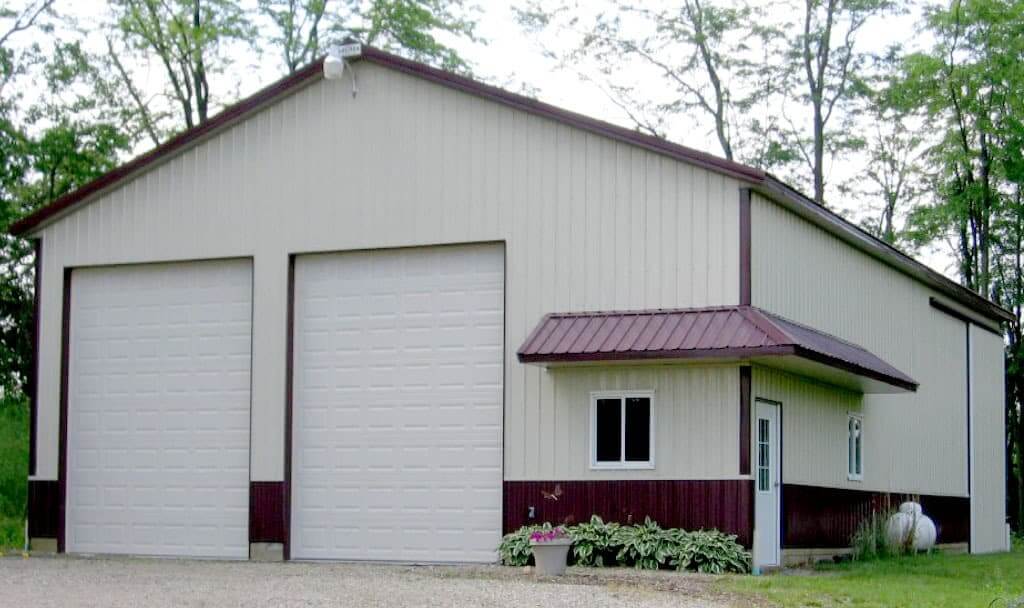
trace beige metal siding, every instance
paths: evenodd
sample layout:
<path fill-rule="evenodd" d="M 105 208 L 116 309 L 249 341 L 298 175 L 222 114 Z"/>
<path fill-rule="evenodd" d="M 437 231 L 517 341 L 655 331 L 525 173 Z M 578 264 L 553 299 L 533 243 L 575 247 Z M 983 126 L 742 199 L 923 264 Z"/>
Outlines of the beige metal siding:
<path fill-rule="evenodd" d="M 553 398 L 544 412 L 545 418 L 536 430 L 537 451 L 529 460 L 529 479 L 685 479 L 738 479 L 739 369 L 734 366 L 659 366 L 555 367 L 545 373 L 553 386 Z M 591 470 L 590 421 L 591 392 L 617 390 L 654 391 L 654 469 L 629 471 Z"/>
<path fill-rule="evenodd" d="M 505 240 L 507 254 L 505 476 L 514 479 L 542 475 L 541 438 L 554 418 L 554 385 L 542 370 L 517 364 L 514 352 L 543 313 L 552 311 L 695 306 L 738 303 L 738 182 L 677 161 L 370 64 L 356 64 L 359 93 L 353 100 L 350 81 L 321 81 L 174 158 L 43 229 L 43 293 L 40 349 L 39 478 L 54 478 L 57 472 L 62 266 L 245 256 L 254 256 L 252 479 L 282 479 L 287 258 L 288 253 Z"/>
<path fill-rule="evenodd" d="M 972 534 L 971 551 L 980 553 L 1007 550 L 1005 487 L 1005 414 L 1003 341 L 1001 337 L 971 326 L 971 356 L 972 378 L 971 404 L 972 408 L 972 495 L 971 506 Z"/>
<path fill-rule="evenodd" d="M 752 400 L 760 399 L 781 403 L 782 417 L 783 483 L 857 489 L 863 489 L 863 482 L 848 480 L 847 451 L 847 426 L 849 413 L 862 413 L 862 395 L 823 384 L 777 370 L 755 366 L 752 375 Z M 866 478 L 869 471 L 885 469 L 890 465 L 878 453 L 869 450 L 864 453 L 864 469 Z M 865 430 L 865 441 L 870 436 Z"/>
<path fill-rule="evenodd" d="M 863 489 L 967 496 L 966 369 L 967 369 L 965 324 L 931 307 L 928 299 L 938 294 L 912 279 L 852 247 L 770 201 L 755 195 L 752 201 L 752 304 L 862 345 L 920 382 L 919 390 L 913 394 L 864 396 L 865 463 Z M 794 434 L 805 435 L 808 446 L 819 431 L 810 422 L 806 428 L 788 428 L 787 442 L 797 440 Z M 821 446 L 803 457 L 810 460 L 826 457 Z M 787 461 L 787 480 L 791 461 Z"/>

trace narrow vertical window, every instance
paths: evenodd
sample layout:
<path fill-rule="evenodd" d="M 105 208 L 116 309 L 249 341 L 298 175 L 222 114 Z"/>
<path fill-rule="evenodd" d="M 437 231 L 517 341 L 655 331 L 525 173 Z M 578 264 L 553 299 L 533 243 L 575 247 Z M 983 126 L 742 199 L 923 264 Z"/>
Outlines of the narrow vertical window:
<path fill-rule="evenodd" d="M 768 492 L 771 490 L 770 467 L 770 420 L 763 418 L 758 418 L 758 424 L 757 447 L 757 473 L 758 491 L 763 492 Z"/>
<path fill-rule="evenodd" d="M 848 419 L 848 478 L 851 480 L 861 480 L 863 477 L 863 433 L 862 429 L 863 423 L 860 415 L 851 414 Z"/>
<path fill-rule="evenodd" d="M 639 393 L 592 393 L 591 465 L 595 468 L 653 468 L 653 395 L 649 392 Z"/>

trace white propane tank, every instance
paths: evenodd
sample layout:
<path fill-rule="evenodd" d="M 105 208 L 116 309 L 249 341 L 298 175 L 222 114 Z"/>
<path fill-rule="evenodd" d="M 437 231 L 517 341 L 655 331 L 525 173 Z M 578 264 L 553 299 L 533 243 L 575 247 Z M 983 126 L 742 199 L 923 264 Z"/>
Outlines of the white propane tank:
<path fill-rule="evenodd" d="M 913 550 L 918 551 L 929 550 L 934 547 L 937 535 L 934 523 L 928 516 L 924 515 L 920 505 L 914 502 L 905 502 L 900 506 L 899 511 L 890 517 L 887 524 L 887 539 L 892 546 L 900 547 L 906 544 L 911 533 L 913 530 Z"/>

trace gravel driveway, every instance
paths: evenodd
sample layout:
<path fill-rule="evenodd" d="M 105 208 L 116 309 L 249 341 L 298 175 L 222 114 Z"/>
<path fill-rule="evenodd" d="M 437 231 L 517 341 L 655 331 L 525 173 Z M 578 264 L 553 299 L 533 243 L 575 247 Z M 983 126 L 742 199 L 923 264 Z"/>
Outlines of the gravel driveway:
<path fill-rule="evenodd" d="M 145 606 L 236 607 L 402 606 L 585 607 L 621 606 L 711 608 L 745 605 L 711 589 L 712 577 L 665 572 L 641 573 L 630 570 L 570 569 L 568 576 L 556 580 L 539 580 L 520 569 L 496 567 L 441 567 L 312 563 L 268 563 L 149 559 L 40 557 L 0 559 L 0 605 L 60 608 Z"/>

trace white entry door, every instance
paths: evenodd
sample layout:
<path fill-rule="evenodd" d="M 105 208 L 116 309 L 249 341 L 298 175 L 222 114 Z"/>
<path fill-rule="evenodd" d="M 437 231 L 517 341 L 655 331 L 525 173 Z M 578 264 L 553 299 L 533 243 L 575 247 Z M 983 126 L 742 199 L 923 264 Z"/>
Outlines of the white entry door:
<path fill-rule="evenodd" d="M 249 449 L 252 265 L 248 259 L 76 269 L 72 273 L 68 374 L 66 551 L 70 552 L 237 558 L 248 558 Z"/>
<path fill-rule="evenodd" d="M 295 263 L 294 375 L 291 555 L 298 559 L 344 559 L 425 562 L 494 562 L 501 533 L 502 483 L 503 325 L 504 262 L 502 245 L 487 244 L 299 256 Z"/>
<path fill-rule="evenodd" d="M 780 566 L 780 495 L 781 491 L 780 460 L 780 443 L 781 431 L 779 423 L 779 404 L 758 400 L 756 404 L 755 423 L 753 427 L 753 453 L 755 457 L 755 519 L 754 542 L 754 564 L 759 567 Z"/>

